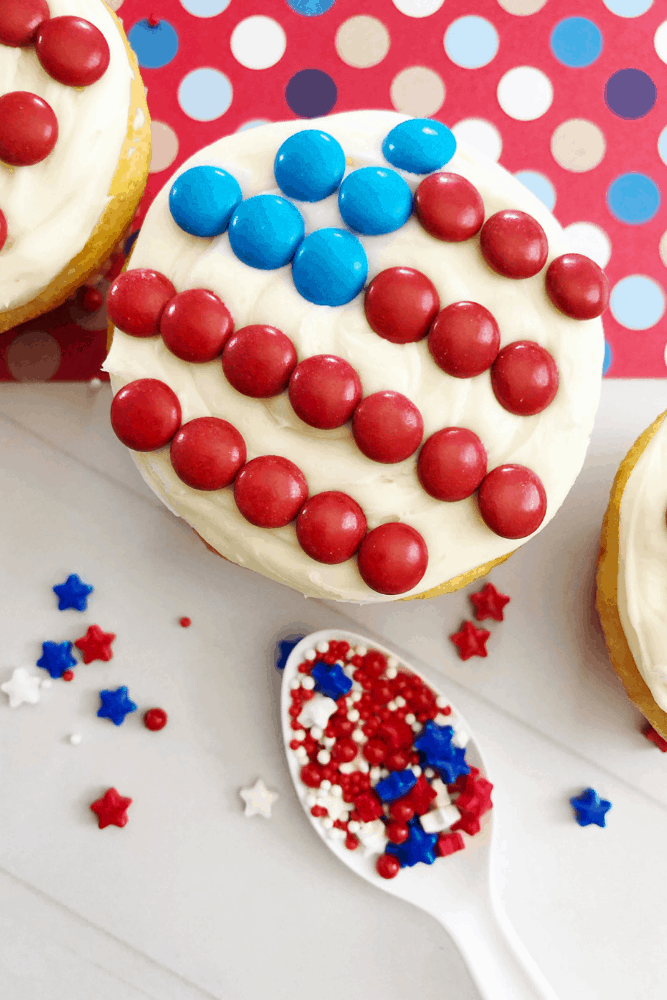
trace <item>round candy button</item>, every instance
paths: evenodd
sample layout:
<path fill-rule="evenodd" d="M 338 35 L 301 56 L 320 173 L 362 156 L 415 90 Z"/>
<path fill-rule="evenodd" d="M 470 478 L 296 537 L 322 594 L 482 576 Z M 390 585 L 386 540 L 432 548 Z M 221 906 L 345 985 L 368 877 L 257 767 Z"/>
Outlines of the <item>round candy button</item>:
<path fill-rule="evenodd" d="M 392 464 L 405 460 L 415 452 L 421 443 L 424 426 L 420 411 L 409 399 L 398 392 L 387 390 L 368 395 L 357 407 L 354 413 L 352 425 L 353 434 L 357 445 L 364 455 L 377 462 Z"/>
<path fill-rule="evenodd" d="M 414 118 L 403 122 L 393 128 L 383 141 L 382 149 L 385 159 L 395 167 L 416 174 L 426 174 L 438 170 L 451 159 L 456 151 L 456 140 L 452 132 L 443 124 L 434 120 L 425 118 Z"/>
<path fill-rule="evenodd" d="M 473 432 L 465 428 L 457 427 L 448 427 L 437 432 L 427 439 L 420 451 L 417 464 L 417 471 L 420 482 L 427 493 L 439 500 L 453 502 L 467 498 L 477 489 L 487 473 L 487 457 L 485 449 L 479 437 Z"/>
<path fill-rule="evenodd" d="M 295 464 L 283 457 L 269 455 L 256 458 L 247 463 L 237 476 L 234 485 L 235 501 L 242 516 L 251 523 L 259 527 L 270 528 L 284 527 L 294 519 L 308 497 L 308 486 L 303 474 Z"/>
<path fill-rule="evenodd" d="M 368 272 L 368 262 L 364 248 L 355 236 L 344 230 L 333 228 L 322 228 L 306 236 L 296 252 L 292 265 L 292 275 L 295 286 L 302 297 L 315 304 L 333 306 L 342 305 L 352 300 L 363 288 Z"/>
<path fill-rule="evenodd" d="M 179 401 L 172 389 L 160 380 L 147 378 L 137 380 L 127 385 L 116 394 L 111 405 L 111 423 L 114 431 L 123 444 L 136 451 L 145 452 L 154 451 L 168 444 L 178 429 L 181 421 L 181 409 Z"/>
<path fill-rule="evenodd" d="M 591 259 L 581 254 L 569 253 L 554 259 L 549 266 L 546 273 L 546 290 L 554 305 L 562 312 L 575 319 L 582 320 L 597 318 L 606 310 L 609 300 L 609 290 L 607 278 L 601 268 Z"/>
<path fill-rule="evenodd" d="M 557 392 L 559 383 L 558 369 L 551 354 L 535 342 L 527 341 L 519 341 L 507 345 L 499 354 L 491 369 L 491 382 L 496 398 L 505 409 L 517 415 L 528 416 L 539 413 L 551 403 Z"/>
<path fill-rule="evenodd" d="M 231 217 L 228 230 L 231 248 L 237 257 L 249 266 L 265 270 L 273 270 L 287 265 L 304 237 L 304 221 L 297 207 L 280 196 L 269 194 L 260 194 L 240 203 Z"/>
<path fill-rule="evenodd" d="M 0 209 L 0 249 L 1 251 L 6 241 L 8 232 L 6 220 L 4 214 Z"/>
<path fill-rule="evenodd" d="M 11 166 L 30 166 L 42 161 L 52 152 L 58 137 L 58 124 L 55 114 L 49 104 L 33 93 L 22 91 L 15 91 L 0 96 L 0 160 Z"/>
<path fill-rule="evenodd" d="M 480 513 L 487 526 L 499 536 L 511 539 L 524 538 L 536 531 L 545 517 L 547 506 L 546 492 L 540 479 L 532 470 L 520 465 L 508 464 L 494 468 L 484 479 L 479 489 L 478 500 Z"/>
<path fill-rule="evenodd" d="M 36 52 L 42 66 L 51 77 L 63 84 L 75 87 L 83 87 L 91 85 L 101 78 L 107 70 L 110 59 L 110 50 L 106 39 L 98 28 L 83 18 L 67 15 L 48 19 L 42 22 L 36 34 L 35 43 Z"/>
<path fill-rule="evenodd" d="M 242 200 L 242 190 L 233 175 L 220 168 L 203 165 L 188 169 L 178 176 L 172 185 L 169 195 L 169 206 L 172 217 L 179 227 L 190 234 L 200 237 L 213 237 L 221 234 L 226 230 L 232 214 Z"/>
<path fill-rule="evenodd" d="M 296 523 L 297 538 L 302 549 L 313 559 L 326 564 L 338 564 L 351 558 L 357 550 L 366 532 L 367 523 L 363 511 L 357 502 L 344 493 L 336 491 L 327 491 L 316 495 L 307 500 L 299 512 Z"/>
<path fill-rule="evenodd" d="M 239 329 L 228 341 L 223 352 L 222 367 L 227 380 L 240 393 L 255 398 L 268 398 L 283 392 L 287 387 L 293 370 L 297 362 L 296 351 L 290 339 L 278 329 L 265 325 L 252 325 Z"/>
<path fill-rule="evenodd" d="M 40 25 L 43 21 L 49 18 L 50 14 L 46 0 L 5 0 L 0 7 L 0 43 L 8 46 L 23 47 L 31 44 Z"/>
<path fill-rule="evenodd" d="M 500 332 L 494 317 L 486 308 L 477 303 L 464 301 L 451 304 L 439 313 L 430 330 L 428 340 L 429 350 L 436 364 L 445 372 L 457 378 L 471 378 L 487 370 L 496 358 L 500 345 Z"/>
<path fill-rule="evenodd" d="M 107 295 L 107 310 L 110 321 L 124 333 L 137 337 L 149 337 L 160 333 L 160 319 L 167 304 L 176 294 L 176 290 L 172 283 L 162 274 L 151 269 L 137 268 L 125 272 L 119 275 L 110 286 Z"/>
<path fill-rule="evenodd" d="M 211 361 L 220 355 L 224 346 L 233 333 L 233 320 L 226 306 L 213 292 L 200 288 L 186 290 L 176 295 L 168 303 L 161 314 L 160 323 L 160 330 L 164 343 L 175 356 L 187 362 L 200 363 Z"/>
<path fill-rule="evenodd" d="M 170 456 L 173 467 L 179 478 L 193 489 L 209 491 L 222 489 L 231 483 L 246 460 L 246 449 L 244 439 L 237 429 L 225 420 L 214 417 L 201 417 L 192 420 L 182 426 L 171 441 Z"/>
<path fill-rule="evenodd" d="M 416 214 L 423 228 L 431 235 L 441 240 L 451 242 L 460 242 L 468 239 L 479 231 L 484 220 L 484 207 L 482 199 L 476 188 L 466 179 L 460 175 L 448 172 L 439 172 L 426 177 L 420 184 L 415 194 L 414 204 Z"/>
<path fill-rule="evenodd" d="M 480 234 L 481 251 L 488 265 L 498 273 L 506 277 L 517 279 L 527 278 L 535 275 L 544 267 L 548 253 L 548 243 L 546 235 L 540 224 L 528 214 L 521 211 L 512 209 L 498 212 L 485 221 Z"/>
<path fill-rule="evenodd" d="M 368 286 L 365 296 L 365 309 L 366 317 L 371 328 L 383 338 L 395 344 L 401 344 L 418 341 L 427 335 L 430 326 L 438 312 L 440 304 L 438 294 L 432 282 L 423 274 L 415 269 L 404 267 L 393 267 L 380 272 Z"/>
<path fill-rule="evenodd" d="M 160 731 L 166 726 L 168 719 L 167 713 L 162 708 L 151 708 L 144 713 L 143 720 L 145 727 L 151 731 Z"/>
<path fill-rule="evenodd" d="M 357 558 L 359 571 L 364 581 L 374 591 L 388 595 L 395 595 L 407 592 L 417 586 L 426 571 L 428 563 L 428 553 L 426 545 L 420 533 L 410 526 L 400 522 L 391 522 L 379 526 L 367 534 L 361 544 Z"/>
<path fill-rule="evenodd" d="M 274 169 L 275 177 L 279 187 L 288 197 L 307 202 L 317 202 L 332 194 L 338 187 L 345 172 L 346 160 L 344 152 L 338 141 L 326 132 L 314 130 L 303 130 L 291 136 L 282 143 L 275 158 Z"/>
<path fill-rule="evenodd" d="M 300 419 L 311 426 L 323 429 L 331 429 L 341 426 L 350 419 L 362 396 L 362 387 L 358 375 L 352 366 L 341 358 L 330 355 L 317 355 L 306 359 L 298 364 L 292 374 L 289 385 L 289 398 L 295 412 Z"/>
<path fill-rule="evenodd" d="M 401 866 L 397 857 L 386 853 L 379 856 L 376 863 L 376 871 L 383 879 L 392 879 L 399 873 Z"/>
<path fill-rule="evenodd" d="M 395 170 L 373 167 L 363 167 L 351 172 L 343 181 L 339 190 L 338 201 L 340 214 L 350 228 L 364 235 L 379 235 L 395 231 L 405 224 L 409 217 L 412 209 L 412 193 L 406 181 Z"/>

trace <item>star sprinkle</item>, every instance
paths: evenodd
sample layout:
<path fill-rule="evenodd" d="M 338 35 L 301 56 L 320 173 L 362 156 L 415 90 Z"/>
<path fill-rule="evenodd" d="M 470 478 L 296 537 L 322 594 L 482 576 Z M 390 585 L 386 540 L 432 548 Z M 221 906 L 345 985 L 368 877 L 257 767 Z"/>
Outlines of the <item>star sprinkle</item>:
<path fill-rule="evenodd" d="M 114 691 L 107 689 L 100 691 L 101 707 L 98 709 L 97 716 L 101 718 L 109 718 L 116 726 L 120 726 L 124 721 L 126 715 L 137 710 L 137 705 L 129 699 L 127 686 L 123 685 Z"/>
<path fill-rule="evenodd" d="M 115 788 L 111 787 L 106 791 L 102 797 L 91 804 L 90 809 L 97 815 L 99 828 L 103 829 L 110 825 L 115 825 L 122 828 L 127 824 L 128 820 L 127 808 L 132 804 L 132 798 L 121 796 Z"/>
<path fill-rule="evenodd" d="M 316 726 L 324 730 L 328 724 L 330 717 L 337 711 L 337 705 L 334 700 L 320 693 L 315 693 L 311 699 L 306 702 L 298 718 L 299 723 L 305 728 Z"/>
<path fill-rule="evenodd" d="M 437 791 L 431 787 L 424 775 L 420 775 L 411 791 L 405 796 L 404 801 L 412 807 L 416 815 L 420 816 L 427 812 L 437 795 Z"/>
<path fill-rule="evenodd" d="M 99 626 L 95 624 L 89 627 L 85 635 L 76 640 L 74 644 L 81 652 L 84 664 L 87 664 L 95 660 L 108 661 L 113 657 L 113 652 L 111 648 L 111 644 L 117 636 L 113 633 L 104 633 Z"/>
<path fill-rule="evenodd" d="M 510 597 L 500 593 L 489 581 L 481 591 L 470 595 L 470 599 L 475 609 L 475 617 L 477 621 L 482 621 L 489 618 L 499 621 L 504 621 L 504 615 L 503 610 L 506 604 L 510 602 Z"/>
<path fill-rule="evenodd" d="M 402 867 L 411 867 L 418 863 L 433 864 L 436 859 L 436 848 L 438 841 L 438 834 L 429 834 L 424 831 L 419 820 L 415 819 L 408 823 L 410 834 L 407 840 L 400 845 L 389 843 L 385 849 L 386 853 L 394 855 L 399 861 Z"/>
<path fill-rule="evenodd" d="M 467 660 L 473 656 L 485 657 L 489 656 L 485 644 L 490 636 L 489 630 L 477 628 L 471 621 L 465 621 L 458 633 L 450 634 L 450 639 L 458 648 L 461 660 Z"/>
<path fill-rule="evenodd" d="M 25 703 L 30 704 L 37 704 L 40 699 L 40 690 L 41 682 L 38 676 L 29 674 L 26 668 L 18 667 L 13 672 L 10 680 L 0 685 L 0 689 L 9 696 L 9 704 L 10 708 L 16 708 Z"/>
<path fill-rule="evenodd" d="M 36 665 L 47 671 L 53 679 L 61 678 L 69 668 L 77 665 L 77 661 L 72 655 L 72 643 L 68 641 L 60 643 L 56 643 L 49 641 L 42 642 L 42 657 L 37 661 Z"/>
<path fill-rule="evenodd" d="M 423 761 L 439 772 L 446 784 L 452 784 L 459 776 L 468 774 L 471 770 L 465 760 L 465 749 L 456 746 L 451 742 L 455 730 L 450 726 L 441 726 L 430 720 L 426 724 L 421 734 L 414 742 L 414 747 L 422 754 Z"/>
<path fill-rule="evenodd" d="M 312 668 L 311 674 L 316 683 L 316 689 L 335 701 L 348 694 L 352 686 L 352 680 L 346 676 L 338 663 L 330 665 L 318 660 Z"/>
<path fill-rule="evenodd" d="M 381 800 L 385 802 L 392 802 L 403 797 L 415 787 L 417 779 L 412 770 L 408 769 L 401 771 L 393 771 L 385 778 L 377 783 L 374 790 Z"/>
<path fill-rule="evenodd" d="M 245 804 L 244 816 L 249 817 L 260 815 L 270 820 L 272 806 L 279 797 L 277 793 L 269 790 L 265 785 L 262 779 L 258 779 L 252 787 L 240 790 L 240 795 Z"/>
<path fill-rule="evenodd" d="M 87 610 L 87 598 L 94 590 L 93 586 L 84 583 L 77 574 L 71 574 L 63 584 L 56 585 L 52 588 L 58 598 L 58 610 L 63 611 L 69 609 L 74 609 L 80 612 Z"/>
<path fill-rule="evenodd" d="M 304 636 L 295 636 L 291 638 L 280 640 L 277 644 L 277 656 L 275 664 L 277 670 L 281 673 L 284 669 L 288 658 L 293 649 L 296 647 Z"/>
<path fill-rule="evenodd" d="M 606 827 L 606 815 L 612 804 L 607 800 L 601 799 L 596 791 L 592 788 L 587 788 L 580 796 L 571 798 L 570 803 L 575 811 L 577 823 L 581 826 L 595 824 L 601 827 Z"/>
<path fill-rule="evenodd" d="M 649 724 L 645 729 L 643 733 L 646 739 L 653 743 L 660 751 L 664 753 L 667 752 L 667 741 Z"/>
<path fill-rule="evenodd" d="M 387 844 L 386 829 L 384 824 L 381 820 L 377 819 L 370 822 L 363 823 L 355 834 L 364 849 L 363 853 L 364 857 L 383 852 Z"/>

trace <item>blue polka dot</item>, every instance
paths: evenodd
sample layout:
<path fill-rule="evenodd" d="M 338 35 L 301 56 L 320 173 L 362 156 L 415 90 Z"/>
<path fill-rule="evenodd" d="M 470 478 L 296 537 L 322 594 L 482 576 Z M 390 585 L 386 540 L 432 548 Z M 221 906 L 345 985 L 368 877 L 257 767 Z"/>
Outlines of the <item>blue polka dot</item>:
<path fill-rule="evenodd" d="M 364 167 L 351 172 L 344 180 L 340 187 L 338 199 L 340 213 L 346 224 L 352 229 L 365 235 L 378 235 L 392 232 L 403 226 L 411 214 L 412 204 L 412 193 L 406 181 L 396 172 L 388 169 L 372 167 Z"/>
<path fill-rule="evenodd" d="M 585 67 L 591 65 L 600 55 L 603 45 L 603 37 L 598 27 L 590 20 L 580 17 L 570 17 L 559 22 L 554 28 L 551 34 L 550 41 L 551 50 L 556 59 L 566 66 L 571 67 Z"/>
<path fill-rule="evenodd" d="M 194 16 L 205 18 L 217 16 L 229 6 L 230 0 L 179 0 L 185 10 Z"/>
<path fill-rule="evenodd" d="M 274 171 L 278 185 L 287 196 L 302 201 L 317 202 L 331 195 L 338 187 L 345 172 L 346 162 L 345 154 L 339 143 L 327 133 L 314 130 L 304 130 L 291 136 L 281 145 L 275 158 Z"/>
<path fill-rule="evenodd" d="M 297 208 L 292 203 L 277 195 L 263 194 L 252 197 L 241 203 L 232 216 L 229 226 L 229 237 L 232 250 L 239 259 L 250 266 L 264 270 L 273 270 L 288 264 L 303 239 L 305 230 L 303 218 Z"/>
<path fill-rule="evenodd" d="M 232 98 L 232 87 L 226 76 L 218 70 L 210 68 L 202 68 L 193 71 L 186 75 L 181 82 L 178 92 L 178 101 L 183 111 L 191 118 L 198 121 L 212 121 L 224 114 L 230 106 Z"/>
<path fill-rule="evenodd" d="M 335 0 L 287 0 L 289 7 L 295 12 L 304 16 L 311 17 L 318 16 L 328 11 L 334 4 Z"/>
<path fill-rule="evenodd" d="M 658 151 L 661 158 L 664 163 L 667 164 L 667 125 L 661 132 L 658 139 Z"/>
<path fill-rule="evenodd" d="M 487 19 L 471 15 L 459 18 L 451 23 L 445 34 L 444 41 L 445 51 L 453 63 L 464 68 L 479 68 L 486 65 L 493 60 L 498 50 L 499 42 L 498 35 L 493 25 Z"/>
<path fill-rule="evenodd" d="M 515 177 L 544 203 L 549 210 L 553 210 L 556 200 L 556 192 L 551 182 L 542 174 L 534 171 L 526 170 L 515 173 Z"/>
<path fill-rule="evenodd" d="M 238 127 L 236 131 L 243 131 L 255 128 L 266 124 L 270 124 L 270 121 L 266 119 L 252 119 L 247 121 Z"/>
<path fill-rule="evenodd" d="M 203 165 L 191 168 L 180 175 L 172 185 L 169 196 L 169 206 L 173 219 L 182 230 L 199 237 L 211 237 L 219 235 L 225 231 L 233 212 L 242 200 L 241 188 L 234 177 L 222 169 L 211 166 Z"/>
<path fill-rule="evenodd" d="M 610 298 L 610 307 L 612 314 L 619 324 L 631 330 L 646 330 L 653 326 L 661 319 L 665 309 L 665 297 L 661 286 L 654 280 L 643 275 L 635 274 L 621 279 L 612 290 Z"/>
<path fill-rule="evenodd" d="M 325 228 L 313 232 L 304 239 L 294 257 L 292 269 L 294 283 L 299 293 L 309 301 L 319 305 L 339 306 L 351 301 L 363 288 L 368 272 L 368 262 L 363 246 L 357 238 L 347 231 L 334 228 Z"/>
<path fill-rule="evenodd" d="M 166 20 L 160 20 L 156 26 L 150 26 L 147 19 L 142 19 L 134 24 L 128 34 L 128 40 L 136 55 L 140 68 L 160 68 L 171 62 L 177 53 L 179 46 L 178 34 L 172 25 Z"/>
<path fill-rule="evenodd" d="M 452 132 L 442 123 L 429 119 L 415 118 L 401 123 L 393 128 L 383 141 L 382 149 L 385 159 L 394 166 L 412 173 L 425 174 L 438 170 L 450 160 L 456 151 L 456 140 Z"/>
<path fill-rule="evenodd" d="M 639 16 L 646 12 L 653 5 L 653 0 L 602 0 L 609 11 L 621 17 L 632 18 Z"/>
<path fill-rule="evenodd" d="M 604 356 L 602 374 L 606 375 L 610 368 L 612 364 L 613 360 L 613 354 L 612 349 L 609 343 L 605 339 L 604 352 Z"/>
<path fill-rule="evenodd" d="M 607 193 L 607 204 L 611 213 L 620 221 L 637 225 L 651 220 L 657 212 L 660 205 L 660 190 L 652 179 L 645 175 L 633 172 L 621 175 L 615 179 L 609 187 Z"/>

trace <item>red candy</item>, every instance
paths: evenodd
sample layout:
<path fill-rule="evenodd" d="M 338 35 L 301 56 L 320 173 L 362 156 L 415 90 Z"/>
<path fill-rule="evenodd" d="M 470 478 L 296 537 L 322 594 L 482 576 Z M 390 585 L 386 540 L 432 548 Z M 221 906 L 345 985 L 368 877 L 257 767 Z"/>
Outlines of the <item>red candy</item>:
<path fill-rule="evenodd" d="M 104 303 L 104 297 L 101 291 L 97 288 L 93 286 L 85 287 L 81 296 L 80 305 L 83 310 L 87 313 L 92 314 L 102 307 Z"/>
<path fill-rule="evenodd" d="M 352 428 L 355 440 L 362 453 L 374 461 L 391 464 L 405 460 L 417 450 L 423 437 L 423 420 L 420 412 L 412 402 L 400 393 L 389 390 L 375 393 L 365 398 L 357 407 L 354 413 Z"/>
<path fill-rule="evenodd" d="M 481 251 L 486 261 L 492 269 L 504 276 L 515 279 L 528 278 L 538 273 L 546 262 L 548 251 L 548 243 L 546 235 L 540 224 L 528 214 L 514 209 L 497 212 L 488 219 L 481 230 L 480 239 Z"/>
<path fill-rule="evenodd" d="M 343 492 L 327 491 L 316 495 L 307 500 L 299 512 L 296 524 L 296 533 L 299 544 L 310 557 L 322 563 L 333 564 L 341 563 L 352 557 L 357 550 L 366 532 L 367 523 L 363 511 L 357 502 Z"/>
<path fill-rule="evenodd" d="M 463 301 L 450 304 L 439 313 L 430 330 L 428 340 L 429 350 L 435 362 L 443 371 L 457 378 L 469 378 L 481 374 L 493 364 L 500 347 L 500 333 L 495 318 L 487 309 L 478 303 Z"/>
<path fill-rule="evenodd" d="M 399 873 L 401 866 L 399 860 L 392 855 L 386 854 L 381 854 L 376 863 L 376 868 L 377 872 L 382 878 L 389 879 L 393 878 Z"/>
<path fill-rule="evenodd" d="M 504 621 L 504 608 L 510 601 L 510 597 L 499 592 L 492 583 L 488 582 L 480 591 L 470 594 L 470 599 L 475 609 L 475 617 L 477 621 L 482 621 L 489 618 L 499 621 Z"/>
<path fill-rule="evenodd" d="M 556 308 L 572 318 L 583 320 L 596 318 L 606 310 L 609 300 L 609 288 L 607 279 L 601 268 L 591 259 L 581 254 L 569 253 L 554 259 L 549 266 L 546 273 L 546 290 Z"/>
<path fill-rule="evenodd" d="M 322 779 L 319 767 L 312 763 L 310 763 L 303 766 L 300 772 L 301 781 L 308 787 L 317 788 L 320 784 Z"/>
<path fill-rule="evenodd" d="M 402 823 L 406 823 L 414 817 L 415 811 L 411 805 L 403 798 L 392 803 L 389 807 L 389 815 L 396 821 Z"/>
<path fill-rule="evenodd" d="M 179 624 L 184 628 L 190 627 L 191 623 L 191 619 L 186 616 L 184 616 L 179 619 Z"/>
<path fill-rule="evenodd" d="M 113 653 L 111 645 L 116 638 L 115 633 L 104 633 L 98 625 L 94 624 L 88 627 L 86 634 L 75 641 L 74 645 L 81 651 L 84 665 L 96 660 L 107 662 L 113 657 Z"/>
<path fill-rule="evenodd" d="M 436 432 L 425 442 L 418 456 L 417 473 L 422 486 L 427 493 L 437 499 L 452 502 L 467 498 L 478 488 L 487 472 L 487 457 L 485 449 L 479 437 L 467 428 L 449 427 Z"/>
<path fill-rule="evenodd" d="M 536 531 L 542 522 L 546 513 L 547 501 L 543 484 L 536 474 L 524 466 L 513 464 L 508 464 L 494 468 L 483 481 L 479 489 L 478 498 L 480 514 L 489 528 L 502 537 L 513 539 L 526 537 Z"/>
<path fill-rule="evenodd" d="M 425 337 L 440 307 L 439 296 L 432 282 L 422 272 L 406 267 L 393 267 L 380 272 L 369 285 L 365 295 L 365 312 L 369 325 L 380 336 L 393 343 L 400 344 L 419 341 Z"/>
<path fill-rule="evenodd" d="M 90 809 L 97 815 L 99 828 L 103 829 L 112 824 L 122 828 L 127 824 L 128 820 L 127 810 L 132 803 L 132 798 L 121 796 L 116 789 L 112 787 L 106 790 L 103 796 L 91 804 Z"/>
<path fill-rule="evenodd" d="M 321 429 L 331 429 L 339 427 L 349 420 L 358 404 L 362 394 L 362 386 L 356 371 L 349 363 L 338 357 L 330 355 L 317 355 L 300 362 L 292 373 L 289 385 L 289 398 L 295 413 L 308 425 Z"/>
<path fill-rule="evenodd" d="M 222 365 L 226 378 L 239 393 L 255 398 L 269 398 L 282 392 L 287 388 L 291 374 L 297 362 L 296 351 L 290 339 L 278 329 L 265 325 L 250 325 L 239 330 L 229 339 L 223 352 Z"/>
<path fill-rule="evenodd" d="M 39 27 L 43 21 L 49 18 L 50 14 L 46 0 L 3 0 L 0 10 L 0 43 L 11 47 L 24 47 L 31 44 Z"/>
<path fill-rule="evenodd" d="M 404 593 L 416 587 L 426 571 L 428 563 L 428 550 L 422 537 L 412 526 L 399 522 L 391 522 L 379 526 L 369 533 L 362 542 L 358 555 L 358 569 L 365 583 L 372 589 L 382 594 L 393 595 Z"/>
<path fill-rule="evenodd" d="M 485 657 L 489 656 L 486 647 L 486 643 L 490 637 L 490 633 L 487 629 L 477 628 L 471 621 L 465 621 L 458 632 L 450 635 L 450 639 L 458 649 L 460 658 L 465 661 L 474 656 Z"/>
<path fill-rule="evenodd" d="M 36 34 L 35 43 L 36 52 L 42 66 L 51 77 L 63 84 L 75 87 L 84 87 L 93 84 L 103 76 L 110 62 L 110 51 L 106 39 L 100 30 L 88 21 L 76 16 L 60 16 L 43 21 Z"/>
<path fill-rule="evenodd" d="M 33 93 L 22 91 L 15 91 L 0 96 L 0 160 L 11 166 L 26 166 L 33 165 L 45 159 L 52 152 L 58 137 L 58 123 L 54 112 L 48 103 Z"/>
<path fill-rule="evenodd" d="M 116 394 L 111 405 L 111 423 L 114 431 L 123 444 L 136 451 L 148 452 L 161 448 L 170 442 L 181 424 L 181 408 L 176 394 L 163 381 L 147 378 L 137 380 L 127 385 Z"/>
<path fill-rule="evenodd" d="M 107 295 L 107 310 L 110 321 L 124 333 L 137 337 L 150 337 L 159 333 L 161 315 L 167 304 L 176 294 L 176 290 L 171 282 L 159 272 L 145 268 L 137 268 L 118 275 L 109 288 Z"/>
<path fill-rule="evenodd" d="M 449 172 L 438 172 L 430 175 L 423 180 L 417 189 L 414 201 L 415 211 L 423 228 L 433 236 L 444 241 L 457 242 L 469 239 L 479 231 L 484 220 L 484 207 L 482 199 L 477 190 L 470 182 L 460 175 Z"/>
<path fill-rule="evenodd" d="M 7 226 L 6 219 L 3 212 L 0 209 L 0 250 L 2 250 L 7 238 Z"/>
<path fill-rule="evenodd" d="M 439 835 L 436 847 L 436 853 L 441 857 L 445 857 L 464 849 L 465 845 L 463 838 L 459 832 L 453 833 L 444 833 Z"/>
<path fill-rule="evenodd" d="M 215 417 L 201 417 L 192 420 L 182 426 L 171 442 L 170 456 L 173 467 L 179 478 L 193 489 L 209 491 L 222 489 L 231 483 L 246 460 L 246 449 L 244 440 L 238 430 L 225 420 Z"/>
<path fill-rule="evenodd" d="M 505 409 L 514 414 L 524 416 L 534 415 L 542 411 L 551 403 L 557 392 L 559 383 L 559 375 L 557 367 L 551 354 L 535 342 L 529 341 L 519 341 L 507 345 L 499 354 L 491 369 L 491 382 L 496 398 Z"/>
<path fill-rule="evenodd" d="M 260 527 L 271 528 L 282 527 L 290 523 L 297 515 L 307 498 L 308 490 L 306 479 L 296 465 L 285 458 L 270 455 L 256 458 L 246 464 L 236 478 L 234 486 L 235 501 L 242 516 L 251 523 Z"/>
<path fill-rule="evenodd" d="M 233 320 L 227 308 L 217 295 L 203 288 L 188 289 L 176 295 L 168 303 L 161 314 L 160 323 L 160 332 L 165 344 L 174 355 L 187 362 L 202 363 L 211 361 L 220 355 L 223 348 L 233 333 Z"/>
<path fill-rule="evenodd" d="M 168 719 L 167 713 L 162 708 L 151 708 L 144 713 L 143 720 L 145 727 L 151 731 L 159 731 L 166 726 Z"/>
<path fill-rule="evenodd" d="M 407 840 L 410 834 L 410 830 L 407 824 L 395 821 L 387 825 L 386 830 L 387 837 L 390 842 L 396 844 L 402 844 Z"/>

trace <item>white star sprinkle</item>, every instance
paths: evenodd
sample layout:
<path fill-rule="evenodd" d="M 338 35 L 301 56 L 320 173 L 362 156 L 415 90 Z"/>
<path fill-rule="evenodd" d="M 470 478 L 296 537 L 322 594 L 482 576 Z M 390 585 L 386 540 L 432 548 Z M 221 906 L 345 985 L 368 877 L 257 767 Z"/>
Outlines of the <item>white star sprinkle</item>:
<path fill-rule="evenodd" d="M 298 718 L 299 723 L 306 728 L 314 726 L 318 727 L 323 730 L 325 729 L 331 716 L 337 709 L 337 705 L 334 700 L 318 692 L 309 700 L 305 704 Z"/>
<path fill-rule="evenodd" d="M 245 803 L 245 817 L 251 817 L 255 815 L 260 815 L 268 819 L 271 819 L 271 809 L 274 802 L 278 800 L 279 796 L 278 794 L 267 789 L 262 779 L 258 779 L 252 787 L 240 790 L 240 794 Z"/>
<path fill-rule="evenodd" d="M 24 703 L 35 704 L 39 702 L 40 698 L 39 690 L 41 682 L 41 678 L 35 675 L 30 674 L 26 668 L 18 666 L 13 672 L 10 680 L 0 685 L 0 689 L 9 696 L 9 704 L 11 708 L 16 708 Z"/>

